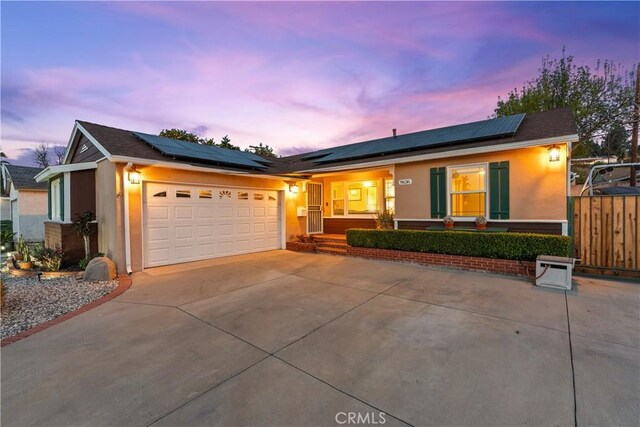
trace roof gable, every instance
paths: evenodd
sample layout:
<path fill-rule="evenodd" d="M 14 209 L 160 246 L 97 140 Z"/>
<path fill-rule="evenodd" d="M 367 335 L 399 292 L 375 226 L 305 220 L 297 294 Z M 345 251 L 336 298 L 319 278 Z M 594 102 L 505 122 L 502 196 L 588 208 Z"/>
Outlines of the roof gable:
<path fill-rule="evenodd" d="M 35 176 L 44 170 L 44 169 L 33 167 L 19 166 L 15 165 L 5 164 L 4 166 L 14 187 L 18 190 L 47 190 L 48 186 L 47 182 L 36 183 Z"/>

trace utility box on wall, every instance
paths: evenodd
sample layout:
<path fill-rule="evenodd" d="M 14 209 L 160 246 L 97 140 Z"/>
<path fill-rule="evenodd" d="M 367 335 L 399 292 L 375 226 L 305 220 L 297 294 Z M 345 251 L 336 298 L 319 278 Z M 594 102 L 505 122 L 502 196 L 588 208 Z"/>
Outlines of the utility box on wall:
<path fill-rule="evenodd" d="M 307 209 L 304 207 L 297 207 L 297 216 L 300 217 L 306 217 L 307 215 Z"/>
<path fill-rule="evenodd" d="M 565 290 L 572 290 L 572 271 L 574 264 L 574 259 L 568 258 L 542 255 L 537 257 L 536 264 L 536 286 L 548 287 Z"/>

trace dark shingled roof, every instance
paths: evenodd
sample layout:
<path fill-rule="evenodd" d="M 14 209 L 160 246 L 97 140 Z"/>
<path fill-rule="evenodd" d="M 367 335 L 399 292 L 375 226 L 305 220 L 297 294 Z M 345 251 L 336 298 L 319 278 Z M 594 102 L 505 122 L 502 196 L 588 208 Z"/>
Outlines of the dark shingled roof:
<path fill-rule="evenodd" d="M 6 164 L 5 167 L 14 186 L 17 190 L 48 190 L 48 185 L 47 181 L 39 183 L 35 181 L 34 177 L 39 173 L 43 171 L 41 168 L 29 167 Z"/>
<path fill-rule="evenodd" d="M 321 157 L 316 159 L 315 157 L 334 150 L 338 150 L 342 147 L 325 149 L 314 152 L 301 154 L 285 158 L 296 171 L 304 171 L 335 166 L 350 165 L 356 166 L 361 163 L 384 160 L 400 159 L 405 157 L 430 154 L 468 148 L 476 148 L 486 146 L 505 145 L 505 149 L 513 143 L 578 134 L 574 117 L 570 108 L 534 113 L 527 113 L 513 136 L 492 138 L 480 140 L 467 140 L 451 141 L 446 144 L 420 147 L 402 152 L 376 153 L 366 157 L 355 158 L 341 161 L 323 162 Z M 360 142 L 358 145 L 379 144 L 379 140 Z M 394 142 L 394 137 L 386 138 L 391 146 Z M 399 140 L 403 135 L 398 135 Z"/>
<path fill-rule="evenodd" d="M 575 120 L 570 109 L 566 108 L 536 113 L 529 113 L 521 117 L 504 118 L 477 122 L 486 127 L 493 128 L 503 120 L 518 121 L 515 132 L 489 132 L 483 136 L 479 134 L 459 132 L 460 129 L 473 129 L 476 123 L 452 126 L 431 131 L 426 131 L 355 143 L 350 143 L 313 152 L 269 160 L 273 163 L 266 163 L 265 168 L 253 172 L 267 174 L 287 174 L 331 167 L 352 165 L 356 167 L 360 164 L 373 161 L 401 159 L 405 157 L 487 146 L 504 145 L 505 149 L 512 143 L 573 135 L 577 134 Z M 134 132 L 82 121 L 78 121 L 110 154 L 115 155 L 209 167 L 215 167 L 232 170 L 242 170 L 230 164 L 223 163 L 212 165 L 197 159 L 189 160 L 177 159 L 164 155 L 135 136 Z M 450 136 L 460 134 L 462 139 L 450 138 L 434 138 L 433 135 L 443 134 Z M 401 144 L 402 151 L 398 150 L 399 141 L 410 141 Z"/>
<path fill-rule="evenodd" d="M 243 170 L 232 165 L 218 164 L 214 165 L 201 161 L 193 160 L 177 159 L 164 155 L 159 151 L 153 148 L 136 136 L 134 131 L 115 128 L 83 121 L 76 121 L 96 139 L 111 155 L 124 156 L 153 160 L 174 162 L 182 164 L 189 164 L 197 166 L 210 167 L 233 170 Z M 217 152 L 232 151 L 231 155 L 238 155 L 237 151 L 216 147 Z M 269 159 L 268 162 L 278 166 L 282 162 L 278 159 Z M 259 172 L 264 173 L 269 173 L 272 167 L 260 168 Z M 251 154 L 251 159 L 256 155 Z"/>

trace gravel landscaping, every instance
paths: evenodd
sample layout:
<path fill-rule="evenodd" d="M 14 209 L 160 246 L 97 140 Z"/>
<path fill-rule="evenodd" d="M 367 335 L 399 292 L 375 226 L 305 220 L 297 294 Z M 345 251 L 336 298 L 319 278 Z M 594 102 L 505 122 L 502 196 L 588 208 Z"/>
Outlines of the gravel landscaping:
<path fill-rule="evenodd" d="M 14 277 L 4 274 L 6 294 L 1 311 L 2 318 L 1 320 L 0 335 L 2 339 L 12 336 L 88 304 L 108 294 L 117 287 L 117 281 L 88 282 L 71 277 L 54 278 L 38 281 L 37 277 Z"/>

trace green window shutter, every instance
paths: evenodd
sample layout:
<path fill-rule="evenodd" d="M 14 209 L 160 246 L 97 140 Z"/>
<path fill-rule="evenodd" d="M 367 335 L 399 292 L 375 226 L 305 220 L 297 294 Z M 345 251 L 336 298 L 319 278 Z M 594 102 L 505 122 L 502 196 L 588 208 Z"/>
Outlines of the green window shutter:
<path fill-rule="evenodd" d="M 502 162 L 493 162 L 489 164 L 489 183 L 490 219 L 509 219 L 509 161 L 504 161 Z"/>
<path fill-rule="evenodd" d="M 431 212 L 431 218 L 444 218 L 446 215 L 446 168 L 443 167 L 439 168 L 430 168 L 430 190 Z"/>
<path fill-rule="evenodd" d="M 59 218 L 62 222 L 65 218 L 64 213 L 64 175 L 61 175 L 60 178 L 60 218 Z"/>
<path fill-rule="evenodd" d="M 52 196 L 51 192 L 52 190 L 51 181 L 48 181 L 48 219 L 51 220 L 52 218 Z"/>

